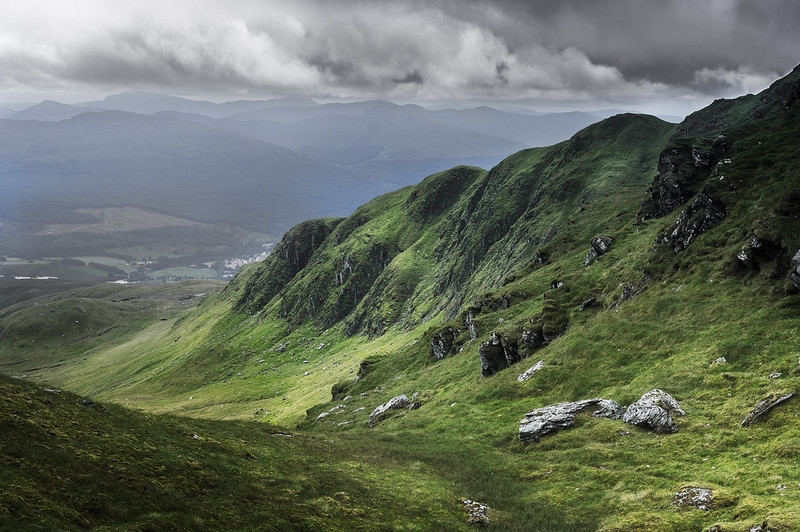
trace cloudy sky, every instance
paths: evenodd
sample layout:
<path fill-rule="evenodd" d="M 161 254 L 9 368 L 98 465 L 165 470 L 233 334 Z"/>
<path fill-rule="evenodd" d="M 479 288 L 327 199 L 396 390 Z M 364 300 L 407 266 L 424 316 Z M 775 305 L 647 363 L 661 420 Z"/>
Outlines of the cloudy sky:
<path fill-rule="evenodd" d="M 717 99 L 761 90 L 800 63 L 800 2 L 794 0 L 144 0 L 1 0 L 0 5 L 0 103 L 52 99 L 73 103 L 127 90 L 146 90 L 218 101 L 299 95 L 325 100 L 357 100 L 378 98 L 431 105 L 441 103 L 466 106 L 471 104 L 524 105 L 541 110 L 621 108 L 657 113 L 684 114 Z"/>

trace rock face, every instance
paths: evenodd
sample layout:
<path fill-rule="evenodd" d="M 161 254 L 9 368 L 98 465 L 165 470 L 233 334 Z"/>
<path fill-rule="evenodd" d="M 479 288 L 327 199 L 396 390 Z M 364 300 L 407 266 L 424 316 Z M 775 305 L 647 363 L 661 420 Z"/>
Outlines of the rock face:
<path fill-rule="evenodd" d="M 662 152 L 659 157 L 658 170 L 659 174 L 650 187 L 650 199 L 644 206 L 638 217 L 640 223 L 646 219 L 663 217 L 676 209 L 686 201 L 683 191 L 674 178 L 672 174 L 679 174 L 677 165 L 674 161 L 680 153 L 679 148 L 673 147 Z"/>
<path fill-rule="evenodd" d="M 678 427 L 672 419 L 672 413 L 683 417 L 685 413 L 674 398 L 660 389 L 655 389 L 646 393 L 637 401 L 628 407 L 622 419 L 627 423 L 651 429 L 658 433 L 674 433 L 678 431 Z"/>
<path fill-rule="evenodd" d="M 780 404 L 792 398 L 795 394 L 795 392 L 789 392 L 787 393 L 783 393 L 771 394 L 760 401 L 744 419 L 741 423 L 742 428 L 748 426 L 761 417 Z"/>
<path fill-rule="evenodd" d="M 481 364 L 481 373 L 483 377 L 488 377 L 508 367 L 508 363 L 500 335 L 495 332 L 491 332 L 489 341 L 484 341 L 479 349 Z"/>
<path fill-rule="evenodd" d="M 542 335 L 539 331 L 531 329 L 524 329 L 521 336 L 523 345 L 529 349 L 537 349 L 546 343 L 546 342 Z"/>
<path fill-rule="evenodd" d="M 335 229 L 341 220 L 312 220 L 299 224 L 291 229 L 275 247 L 267 259 L 258 268 L 255 274 L 247 281 L 241 296 L 236 304 L 238 308 L 254 313 L 259 311 L 298 273 L 308 264 L 312 255 Z"/>
<path fill-rule="evenodd" d="M 703 182 L 714 170 L 718 162 L 723 158 L 728 146 L 727 137 L 719 134 L 713 137 L 702 138 L 691 144 L 677 139 L 659 155 L 658 174 L 648 190 L 649 199 L 643 203 L 637 218 L 637 224 L 649 219 L 664 217 L 680 207 L 699 190 Z M 684 132 L 676 136 L 692 136 L 709 132 L 719 125 L 703 124 L 702 131 Z"/>
<path fill-rule="evenodd" d="M 511 338 L 505 337 L 503 343 L 504 354 L 506 359 L 506 363 L 508 367 L 509 367 L 521 361 L 523 357 L 522 356 L 519 351 L 519 346 L 517 340 Z"/>
<path fill-rule="evenodd" d="M 610 237 L 604 236 L 598 236 L 593 238 L 590 244 L 590 248 L 584 261 L 584 267 L 588 266 L 591 263 L 597 258 L 608 252 L 613 241 Z"/>
<path fill-rule="evenodd" d="M 687 209 L 682 211 L 676 223 L 676 227 L 668 238 L 676 252 L 686 249 L 695 238 L 717 225 L 726 217 L 727 213 L 725 205 L 715 200 L 707 193 L 701 192 Z"/>
<path fill-rule="evenodd" d="M 430 342 L 430 352 L 432 357 L 438 360 L 443 359 L 451 353 L 456 337 L 456 331 L 451 327 L 446 327 L 434 333 Z"/>
<path fill-rule="evenodd" d="M 573 402 L 560 403 L 537 409 L 527 413 L 525 418 L 521 420 L 519 430 L 519 439 L 524 442 L 537 442 L 544 435 L 574 426 L 574 419 L 577 414 L 589 408 L 598 408 L 592 415 L 596 417 L 604 417 L 612 419 L 620 419 L 624 413 L 622 407 L 614 401 L 600 398 L 594 398 Z"/>

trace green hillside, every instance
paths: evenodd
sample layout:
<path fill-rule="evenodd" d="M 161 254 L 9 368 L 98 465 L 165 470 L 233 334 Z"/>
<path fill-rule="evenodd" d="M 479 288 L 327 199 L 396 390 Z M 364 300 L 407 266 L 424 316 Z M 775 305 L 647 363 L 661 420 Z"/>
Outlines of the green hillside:
<path fill-rule="evenodd" d="M 149 318 L 102 341 L 85 342 L 86 333 L 30 326 L 35 301 L 7 308 L 0 317 L 2 371 L 40 384 L 24 393 L 43 396 L 42 386 L 58 386 L 107 404 L 117 423 L 136 415 L 111 404 L 145 410 L 161 432 L 178 426 L 201 426 L 229 443 L 245 430 L 253 448 L 271 454 L 270 431 L 292 431 L 298 446 L 269 455 L 273 465 L 305 487 L 292 488 L 299 507 L 275 506 L 276 517 L 296 528 L 386 530 L 470 529 L 460 497 L 488 505 L 489 530 L 713 531 L 796 530 L 800 527 L 800 486 L 797 475 L 800 452 L 800 403 L 794 395 L 800 382 L 800 166 L 800 68 L 760 94 L 718 101 L 676 125 L 643 115 L 618 115 L 587 128 L 561 144 L 519 152 L 488 171 L 460 166 L 366 203 L 345 219 L 308 220 L 289 231 L 265 262 L 244 268 L 234 280 L 197 303 Z M 527 413 L 553 404 L 601 398 L 626 407 L 656 388 L 679 402 L 679 410 L 660 399 L 655 406 L 673 415 L 677 430 L 657 430 L 581 412 L 571 428 L 523 441 L 518 430 Z M 89 517 L 85 505 L 58 499 L 76 527 L 139 526 L 139 517 L 104 509 Z M 74 291 L 58 298 L 85 298 L 112 326 L 118 295 Z M 265 482 L 263 459 L 223 468 L 227 481 Z M 181 517 L 193 507 L 170 510 L 143 500 L 139 515 L 165 511 L 171 526 L 194 527 Z M 3 500 L 0 512 L 10 522 L 28 523 L 37 512 Z M 208 493 L 208 511 L 197 515 L 207 529 L 226 528 L 208 516 L 232 499 Z M 260 502 L 245 510 L 232 528 L 253 529 L 263 509 Z M 15 425 L 2 436 L 3 448 L 32 436 Z M 409 401 L 381 416 L 374 410 L 403 394 Z M 57 490 L 33 479 L 39 498 L 56 497 Z M 749 414 L 761 401 L 776 406 L 750 423 Z M 282 488 L 266 483 L 262 496 L 278 498 Z M 524 381 L 520 375 L 536 364 L 540 368 Z"/>

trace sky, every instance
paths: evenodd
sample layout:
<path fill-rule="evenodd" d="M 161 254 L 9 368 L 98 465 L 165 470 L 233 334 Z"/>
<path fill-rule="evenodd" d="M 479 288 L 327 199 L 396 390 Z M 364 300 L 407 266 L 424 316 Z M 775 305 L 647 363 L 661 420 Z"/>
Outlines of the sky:
<path fill-rule="evenodd" d="M 685 115 L 719 98 L 758 92 L 800 63 L 800 1 L 789 0 L 233 0 L 1 0 L 0 5 L 0 103 L 35 102 L 50 99 L 72 104 L 130 90 L 143 90 L 214 101 L 302 96 L 330 102 L 381 99 L 425 105 L 523 107 L 539 110 L 584 110 L 616 108 L 659 114 Z"/>

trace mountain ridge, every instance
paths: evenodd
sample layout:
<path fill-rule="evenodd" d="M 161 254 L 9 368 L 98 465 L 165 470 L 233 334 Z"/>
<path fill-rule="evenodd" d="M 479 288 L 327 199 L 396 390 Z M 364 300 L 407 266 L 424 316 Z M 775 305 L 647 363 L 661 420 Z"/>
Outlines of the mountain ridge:
<path fill-rule="evenodd" d="M 221 290 L 204 298 L 195 309 L 150 319 L 135 336 L 122 336 L 99 348 L 70 333 L 70 353 L 54 368 L 35 363 L 55 348 L 4 341 L 4 361 L 27 359 L 7 368 L 18 377 L 50 381 L 92 397 L 158 413 L 295 425 L 298 436 L 345 442 L 302 478 L 341 470 L 363 472 L 362 480 L 388 479 L 381 486 L 423 501 L 432 510 L 423 518 L 412 505 L 409 521 L 388 527 L 469 529 L 467 514 L 458 519 L 459 497 L 489 506 L 490 527 L 499 530 L 703 530 L 708 532 L 787 531 L 800 527 L 800 490 L 795 488 L 799 406 L 793 394 L 800 383 L 797 316 L 800 300 L 799 146 L 800 108 L 789 98 L 800 86 L 796 71 L 761 94 L 718 103 L 677 125 L 642 115 L 619 115 L 585 128 L 561 144 L 518 152 L 489 170 L 463 166 L 437 173 L 414 185 L 374 198 L 346 217 L 306 221 L 292 229 L 264 262 L 247 266 Z M 677 431 L 660 432 L 582 413 L 532 444 L 520 437 L 521 424 L 546 407 L 582 401 L 635 405 L 649 391 L 666 393 L 684 415 L 673 419 Z M 352 484 L 328 495 L 317 529 L 336 529 L 343 514 L 355 529 L 383 530 L 388 523 L 370 519 L 369 509 L 403 515 L 388 499 L 370 503 L 368 493 Z M 0 334 L 22 314 L 17 306 L 0 315 Z M 744 423 L 755 409 L 782 399 L 756 423 Z M 259 457 L 257 464 L 296 464 L 289 455 L 274 460 Z M 117 304 L 96 293 L 103 306 Z"/>
<path fill-rule="evenodd" d="M 295 224 L 309 218 L 346 215 L 372 197 L 417 182 L 419 177 L 460 164 L 489 167 L 533 141 L 565 137 L 598 118 L 590 115 L 552 115 L 533 117 L 483 110 L 479 117 L 467 110 L 433 111 L 381 101 L 323 104 L 293 99 L 212 103 L 145 93 L 128 93 L 73 106 L 46 101 L 8 115 L 1 124 L 0 166 L 6 179 L 6 193 L 0 199 L 0 214 L 5 225 L 0 227 L 0 255 L 30 259 L 105 256 L 108 263 L 123 257 L 140 262 L 153 257 L 165 257 L 181 268 L 158 269 L 160 278 L 188 275 L 207 276 L 210 270 L 192 265 L 216 264 L 212 274 L 228 278 L 230 271 L 221 265 L 237 258 L 257 255 Z M 84 209 L 137 208 L 197 222 L 178 231 L 172 229 L 146 233 L 120 230 L 121 245 L 80 230 Z M 46 236 L 36 221 L 63 228 L 71 226 L 75 235 Z M 83 280 L 83 272 L 53 266 L 44 274 Z M 225 238 L 202 224 L 220 224 Z M 70 186 L 64 186 L 61 177 L 68 177 Z M 184 239 L 200 245 L 184 246 Z M 261 112 L 272 119 L 259 119 Z"/>

